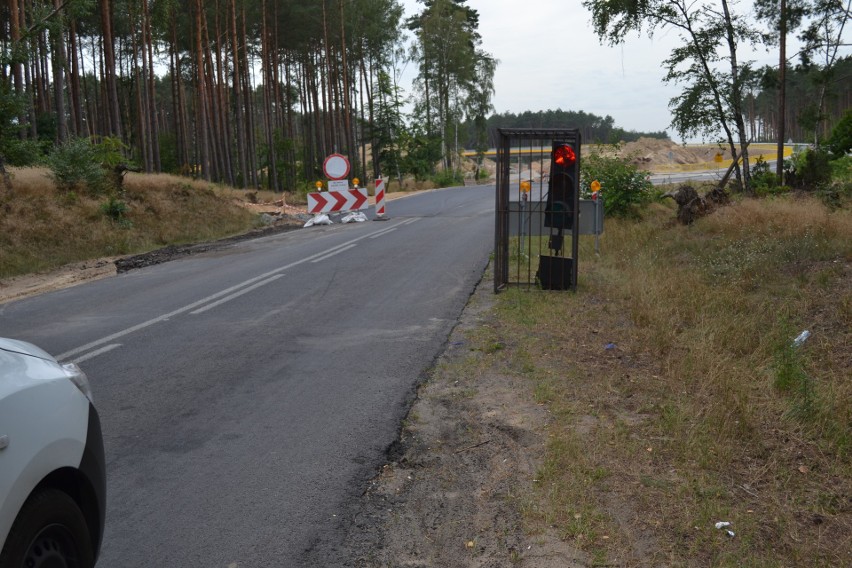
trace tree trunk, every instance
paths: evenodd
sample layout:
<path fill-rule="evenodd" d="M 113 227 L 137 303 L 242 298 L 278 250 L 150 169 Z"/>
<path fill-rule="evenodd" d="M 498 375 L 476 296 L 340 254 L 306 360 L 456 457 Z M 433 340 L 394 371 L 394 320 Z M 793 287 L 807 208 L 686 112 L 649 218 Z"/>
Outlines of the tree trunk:
<path fill-rule="evenodd" d="M 239 169 L 240 186 L 246 189 L 248 178 L 247 173 L 246 150 L 246 134 L 244 130 L 244 111 L 240 86 L 241 80 L 240 66 L 241 58 L 239 53 L 240 47 L 237 31 L 236 0 L 231 0 L 230 6 L 231 10 L 231 38 L 233 69 L 233 81 L 234 113 L 237 144 L 237 154 Z"/>
<path fill-rule="evenodd" d="M 206 88 L 208 97 L 207 103 L 209 126 L 211 133 L 210 143 L 212 154 L 212 176 L 215 181 L 222 182 L 226 176 L 224 141 L 225 136 L 222 130 L 222 124 L 219 100 L 219 91 L 216 79 L 217 71 L 214 65 L 214 58 L 211 48 L 212 42 L 210 41 L 209 28 L 205 13 L 202 13 L 202 24 L 204 29 L 205 77 L 207 84 Z"/>
<path fill-rule="evenodd" d="M 251 187 L 260 188 L 258 177 L 258 162 L 255 133 L 255 118 L 253 92 L 248 55 L 248 43 L 246 29 L 246 20 L 245 7 L 243 7 L 242 14 L 242 39 L 241 44 L 243 47 L 243 91 L 245 94 L 246 116 L 247 156 L 247 164 L 250 183 Z"/>
<path fill-rule="evenodd" d="M 159 143 L 158 112 L 158 108 L 156 95 L 153 50 L 153 44 L 151 19 L 147 1 L 143 1 L 144 19 L 146 23 L 144 37 L 144 45 L 147 46 L 148 72 L 148 94 L 149 116 L 150 125 L 149 130 L 149 143 L 151 158 L 151 166 L 154 171 L 158 172 L 162 171 Z"/>
<path fill-rule="evenodd" d="M 105 114 L 109 118 L 108 129 L 109 134 L 121 138 L 122 134 L 119 101 L 115 71 L 115 62 L 114 39 L 112 31 L 112 6 L 110 0 L 100 0 L 100 11 L 103 39 L 104 69 L 104 77 L 106 84 L 106 107 L 109 111 Z"/>
<path fill-rule="evenodd" d="M 352 107 L 350 95 L 350 91 L 349 70 L 347 62 L 347 50 L 345 30 L 345 20 L 343 6 L 343 0 L 339 0 L 340 23 L 341 39 L 341 57 L 342 69 L 343 107 L 345 131 L 347 150 L 355 158 L 354 171 L 358 171 L 359 167 L 358 162 L 358 155 L 354 148 L 354 133 L 352 127 Z"/>
<path fill-rule="evenodd" d="M 322 13 L 323 27 L 324 49 L 324 60 L 327 74 L 325 80 L 319 78 L 322 89 L 324 108 L 328 123 L 328 139 L 332 147 L 332 151 L 339 151 L 339 147 L 337 143 L 337 131 L 332 89 L 333 75 L 331 61 L 331 49 L 329 41 L 326 5 L 326 0 L 322 0 Z M 326 84 L 328 84 L 328 93 L 326 93 Z"/>
<path fill-rule="evenodd" d="M 742 160 L 742 188 L 747 195 L 752 195 L 749 165 L 748 148 L 749 143 L 743 116 L 742 103 L 742 88 L 736 52 L 736 43 L 734 35 L 734 31 L 727 0 L 722 0 L 723 9 L 725 17 L 727 36 L 730 54 L 730 59 L 732 83 L 732 106 L 739 139 L 739 147 Z"/>
<path fill-rule="evenodd" d="M 29 63 L 23 65 L 24 71 L 25 87 L 27 103 L 27 110 L 30 128 L 29 132 L 31 139 L 37 139 L 38 136 L 36 114 L 36 93 L 37 87 L 34 83 L 38 80 L 35 75 L 34 70 Z M 25 13 L 25 8 L 21 5 L 21 23 L 23 26 L 26 22 Z M 34 39 L 30 39 L 30 43 L 31 49 L 35 44 Z"/>
<path fill-rule="evenodd" d="M 172 43 L 170 47 L 172 60 L 173 105 L 176 107 L 174 112 L 177 134 L 177 141 L 176 146 L 178 167 L 180 172 L 186 172 L 189 165 L 189 142 L 187 109 L 184 95 L 181 60 L 178 52 L 176 16 L 172 12 L 171 27 Z"/>
<path fill-rule="evenodd" d="M 141 13 L 137 18 L 135 14 L 131 14 L 131 18 L 136 19 L 141 25 L 138 36 L 135 31 L 131 34 L 132 56 L 132 67 L 135 87 L 136 111 L 136 144 L 140 153 L 143 169 L 147 173 L 151 173 L 151 158 L 149 142 L 148 127 L 147 80 L 147 57 L 144 47 L 141 43 L 144 39 L 144 17 Z M 144 4 L 146 0 L 142 0 L 139 4 Z M 141 69 L 139 64 L 141 54 Z"/>
<path fill-rule="evenodd" d="M 64 81 L 65 45 L 62 31 L 54 29 L 51 33 L 52 55 L 52 70 L 54 93 L 54 109 L 56 116 L 56 124 L 57 128 L 56 141 L 59 145 L 63 143 L 68 139 L 68 133 L 66 112 L 64 90 Z M 61 0 L 54 0 L 54 8 L 58 11 L 61 7 Z"/>
<path fill-rule="evenodd" d="M 786 0 L 780 0 L 780 10 L 779 19 L 780 27 L 779 50 L 779 88 L 778 109 L 776 175 L 779 185 L 784 185 L 784 171 L 783 167 L 784 153 L 785 124 L 786 104 L 786 47 L 787 25 L 787 17 Z"/>
<path fill-rule="evenodd" d="M 195 0 L 195 29 L 196 73 L 196 94 L 198 103 L 196 110 L 196 122 L 199 134 L 198 142 L 201 176 L 209 181 L 210 177 L 209 134 L 208 130 L 206 81 L 204 77 L 204 58 L 202 44 L 203 33 L 202 24 L 202 16 L 203 4 L 202 0 Z"/>
<path fill-rule="evenodd" d="M 11 43 L 11 49 L 13 56 L 11 63 L 11 71 L 13 79 L 14 89 L 16 95 L 20 96 L 24 93 L 23 66 L 19 58 L 18 53 L 21 38 L 20 27 L 21 19 L 23 14 L 18 4 L 18 0 L 9 0 L 10 27 Z M 18 116 L 18 124 L 23 126 L 26 122 L 26 117 L 22 111 Z M 18 130 L 18 136 L 22 138 L 26 135 L 26 131 L 23 127 Z"/>
<path fill-rule="evenodd" d="M 264 96 L 265 114 L 264 118 L 267 147 L 267 161 L 269 179 L 268 188 L 276 192 L 279 188 L 274 147 L 274 120 L 272 106 L 273 89 L 271 84 L 274 79 L 272 67 L 272 39 L 267 24 L 267 4 L 265 0 L 262 4 L 263 21 L 262 28 L 262 63 L 264 78 Z"/>
<path fill-rule="evenodd" d="M 73 132 L 75 136 L 82 136 L 86 135 L 84 125 L 84 116 L 83 95 L 81 87 L 81 67 L 80 63 L 84 55 L 82 47 L 79 43 L 77 32 L 77 24 L 76 20 L 71 20 L 69 34 L 69 45 L 68 50 L 71 62 L 69 73 L 69 90 L 71 101 L 71 105 L 73 120 Z"/>

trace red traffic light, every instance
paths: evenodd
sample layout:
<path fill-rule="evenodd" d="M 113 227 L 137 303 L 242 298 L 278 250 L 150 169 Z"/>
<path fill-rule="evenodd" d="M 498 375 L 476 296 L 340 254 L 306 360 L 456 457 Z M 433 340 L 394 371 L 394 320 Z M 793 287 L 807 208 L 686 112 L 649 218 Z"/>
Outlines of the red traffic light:
<path fill-rule="evenodd" d="M 553 152 L 553 159 L 556 164 L 561 167 L 572 167 L 576 161 L 576 155 L 574 149 L 569 145 L 563 144 L 554 147 Z"/>

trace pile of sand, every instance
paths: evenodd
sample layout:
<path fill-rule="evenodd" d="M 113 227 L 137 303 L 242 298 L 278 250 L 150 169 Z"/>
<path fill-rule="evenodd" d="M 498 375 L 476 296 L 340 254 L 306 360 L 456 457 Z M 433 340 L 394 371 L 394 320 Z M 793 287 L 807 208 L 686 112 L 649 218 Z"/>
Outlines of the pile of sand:
<path fill-rule="evenodd" d="M 650 138 L 642 138 L 638 140 L 624 144 L 616 155 L 628 159 L 634 164 L 647 168 L 652 166 L 709 163 L 713 162 L 716 155 L 721 154 L 723 159 L 731 158 L 728 152 L 714 145 L 698 146 L 683 146 L 670 140 Z"/>

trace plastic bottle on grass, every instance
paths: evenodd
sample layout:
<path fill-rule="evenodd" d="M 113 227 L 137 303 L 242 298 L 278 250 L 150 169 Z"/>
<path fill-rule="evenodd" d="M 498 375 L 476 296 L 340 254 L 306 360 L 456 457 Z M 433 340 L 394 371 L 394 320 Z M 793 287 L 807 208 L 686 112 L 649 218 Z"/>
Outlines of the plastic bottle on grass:
<path fill-rule="evenodd" d="M 810 332 L 807 330 L 803 330 L 793 341 L 793 347 L 797 348 L 802 346 L 810 336 Z"/>

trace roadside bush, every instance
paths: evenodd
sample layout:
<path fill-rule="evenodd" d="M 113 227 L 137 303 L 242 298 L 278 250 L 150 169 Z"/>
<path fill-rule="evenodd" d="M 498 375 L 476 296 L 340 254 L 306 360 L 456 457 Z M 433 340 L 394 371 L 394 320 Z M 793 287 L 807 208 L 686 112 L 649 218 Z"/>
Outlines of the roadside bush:
<path fill-rule="evenodd" d="M 86 139 L 82 138 L 74 138 L 55 148 L 46 158 L 46 162 L 51 172 L 51 176 L 59 189 L 65 192 L 82 191 L 94 196 L 103 192 L 107 187 L 107 178 L 99 160 L 98 150 Z"/>
<path fill-rule="evenodd" d="M 99 142 L 92 144 L 93 151 L 93 155 L 101 167 L 111 169 L 125 162 L 124 153 L 130 150 L 118 137 L 102 137 Z"/>
<path fill-rule="evenodd" d="M 460 172 L 453 170 L 443 170 L 438 172 L 432 177 L 432 181 L 436 184 L 437 187 L 446 187 L 459 186 L 464 184 L 464 180 Z"/>
<path fill-rule="evenodd" d="M 843 208 L 844 204 L 852 194 L 852 157 L 845 156 L 841 158 L 830 162 L 831 177 L 831 181 L 817 190 L 816 195 L 830 210 L 837 210 Z"/>
<path fill-rule="evenodd" d="M 844 116 L 835 126 L 827 142 L 827 146 L 833 156 L 838 158 L 843 157 L 852 150 L 852 110 L 847 110 Z"/>
<path fill-rule="evenodd" d="M 4 142 L 0 151 L 5 157 L 7 165 L 18 167 L 29 167 L 41 163 L 46 155 L 44 143 L 34 140 L 21 140 L 16 138 L 12 138 Z"/>
<path fill-rule="evenodd" d="M 831 180 L 830 157 L 828 151 L 820 147 L 808 149 L 794 156 L 790 162 L 790 168 L 786 180 L 793 187 L 805 190 L 816 190 Z"/>
<path fill-rule="evenodd" d="M 100 209 L 101 213 L 103 214 L 115 223 L 122 228 L 128 229 L 132 227 L 132 222 L 125 217 L 128 210 L 128 205 L 124 201 L 111 196 L 107 201 L 101 204 Z"/>
<path fill-rule="evenodd" d="M 830 163 L 832 179 L 849 184 L 852 180 L 852 156 L 845 156 Z"/>
<path fill-rule="evenodd" d="M 401 164 L 401 168 L 404 173 L 409 173 L 413 175 L 417 181 L 423 181 L 431 178 L 434 172 L 434 165 L 441 160 L 441 152 L 440 139 L 433 137 L 429 137 L 421 134 L 413 136 L 404 136 L 400 141 L 400 145 L 406 150 Z"/>
<path fill-rule="evenodd" d="M 623 158 L 605 156 L 598 152 L 593 151 L 590 155 L 584 157 L 581 164 L 580 181 L 581 191 L 584 196 L 591 196 L 590 183 L 595 180 L 600 181 L 606 214 L 617 217 L 630 218 L 639 218 L 641 209 L 652 201 L 654 188 L 647 173 L 638 169 Z"/>
<path fill-rule="evenodd" d="M 759 156 L 751 168 L 751 178 L 752 188 L 756 196 L 761 197 L 771 195 L 776 195 L 788 192 L 790 188 L 787 186 L 782 186 L 778 184 L 778 179 L 776 173 L 770 169 L 769 164 Z"/>

